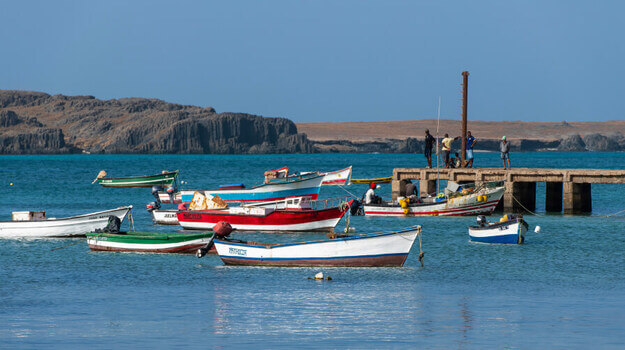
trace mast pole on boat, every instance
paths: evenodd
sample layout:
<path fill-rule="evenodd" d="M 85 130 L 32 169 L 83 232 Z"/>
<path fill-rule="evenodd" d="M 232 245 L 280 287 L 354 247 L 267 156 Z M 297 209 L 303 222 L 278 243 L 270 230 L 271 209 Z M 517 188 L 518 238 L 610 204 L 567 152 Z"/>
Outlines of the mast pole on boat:
<path fill-rule="evenodd" d="M 439 96 L 438 106 L 437 117 L 436 141 L 436 160 L 437 174 L 437 178 L 436 182 L 437 188 L 436 194 L 438 195 L 439 191 L 439 136 L 440 116 L 441 96 Z"/>

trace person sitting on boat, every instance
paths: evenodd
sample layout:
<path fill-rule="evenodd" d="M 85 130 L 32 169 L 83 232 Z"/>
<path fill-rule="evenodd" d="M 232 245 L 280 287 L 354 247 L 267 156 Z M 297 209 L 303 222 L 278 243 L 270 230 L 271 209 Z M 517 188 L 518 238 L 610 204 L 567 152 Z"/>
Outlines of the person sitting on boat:
<path fill-rule="evenodd" d="M 405 188 L 405 194 L 406 198 L 409 198 L 411 204 L 412 203 L 420 203 L 420 199 L 418 195 L 419 194 L 415 184 L 414 185 L 410 179 L 408 179 Z"/>
<path fill-rule="evenodd" d="M 381 203 L 381 197 L 375 195 L 375 192 L 376 184 L 372 182 L 370 185 L 370 187 L 365 194 L 364 203 L 367 204 L 377 204 Z"/>

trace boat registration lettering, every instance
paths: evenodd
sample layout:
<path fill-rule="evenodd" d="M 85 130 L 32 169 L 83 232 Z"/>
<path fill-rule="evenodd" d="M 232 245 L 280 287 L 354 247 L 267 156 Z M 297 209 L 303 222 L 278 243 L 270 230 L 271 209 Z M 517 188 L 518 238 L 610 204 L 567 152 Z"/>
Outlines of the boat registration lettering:
<path fill-rule="evenodd" d="M 508 228 L 508 226 L 501 226 L 499 229 L 503 231 L 503 230 L 507 230 Z"/>
<path fill-rule="evenodd" d="M 197 220 L 201 219 L 201 214 L 193 213 L 183 213 L 183 218 L 186 219 Z"/>
<path fill-rule="evenodd" d="M 233 255 L 244 256 L 248 255 L 246 249 L 243 249 L 230 247 L 229 249 L 229 253 Z"/>

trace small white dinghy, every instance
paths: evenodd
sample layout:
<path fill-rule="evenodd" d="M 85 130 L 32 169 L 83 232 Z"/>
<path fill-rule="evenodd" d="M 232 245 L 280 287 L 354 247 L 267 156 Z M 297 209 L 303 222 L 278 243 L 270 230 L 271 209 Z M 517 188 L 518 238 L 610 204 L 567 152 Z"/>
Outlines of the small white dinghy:
<path fill-rule="evenodd" d="M 42 238 L 65 237 L 84 237 L 86 233 L 105 228 L 109 220 L 109 216 L 117 216 L 122 222 L 133 206 L 125 206 L 114 209 L 58 219 L 52 218 L 46 219 L 45 212 L 13 212 L 13 221 L 0 221 L 0 238 Z"/>
<path fill-rule="evenodd" d="M 481 215 L 477 217 L 478 226 L 469 226 L 469 232 L 470 240 L 475 242 L 486 243 L 511 244 L 522 244 L 524 241 L 524 236 L 528 229 L 528 225 L 523 219 L 523 215 L 506 214 L 499 222 L 493 223 L 488 223 L 485 217 Z"/>

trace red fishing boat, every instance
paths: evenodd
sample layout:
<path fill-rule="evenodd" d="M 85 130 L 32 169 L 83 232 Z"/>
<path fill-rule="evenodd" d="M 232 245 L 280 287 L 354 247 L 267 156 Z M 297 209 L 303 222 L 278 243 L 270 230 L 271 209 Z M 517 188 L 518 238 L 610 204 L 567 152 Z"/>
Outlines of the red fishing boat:
<path fill-rule="evenodd" d="M 203 230 L 212 229 L 214 225 L 221 221 L 229 222 L 234 230 L 254 231 L 333 231 L 340 220 L 350 208 L 351 202 L 335 200 L 312 201 L 307 197 L 294 198 L 278 202 L 274 205 L 233 207 L 224 209 L 187 211 L 179 211 L 177 215 L 179 223 L 184 229 Z"/>

